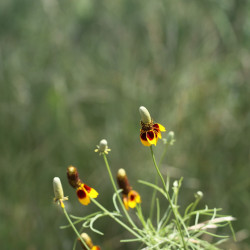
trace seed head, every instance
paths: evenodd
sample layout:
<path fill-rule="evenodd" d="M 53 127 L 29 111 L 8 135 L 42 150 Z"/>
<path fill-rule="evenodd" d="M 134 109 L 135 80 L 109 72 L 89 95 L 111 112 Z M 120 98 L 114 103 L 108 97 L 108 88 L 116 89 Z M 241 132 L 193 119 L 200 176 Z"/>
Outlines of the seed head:
<path fill-rule="evenodd" d="M 123 168 L 122 168 L 118 170 L 117 175 L 117 181 L 119 188 L 123 190 L 122 193 L 126 195 L 128 195 L 128 194 L 132 189 L 130 185 L 127 177 L 126 172 Z"/>
<path fill-rule="evenodd" d="M 74 188 L 78 188 L 82 183 L 82 182 L 79 177 L 77 168 L 73 166 L 69 166 L 67 169 L 67 177 L 70 185 Z"/>
<path fill-rule="evenodd" d="M 63 201 L 69 199 L 66 197 L 64 197 L 64 194 L 61 182 L 59 177 L 54 177 L 53 181 L 53 185 L 54 195 L 55 195 L 54 200 L 55 202 L 59 201 L 59 202 L 63 208 L 64 206 Z"/>
<path fill-rule="evenodd" d="M 139 112 L 141 116 L 141 121 L 146 124 L 151 123 L 152 120 L 149 112 L 144 106 L 142 106 L 139 108 Z"/>

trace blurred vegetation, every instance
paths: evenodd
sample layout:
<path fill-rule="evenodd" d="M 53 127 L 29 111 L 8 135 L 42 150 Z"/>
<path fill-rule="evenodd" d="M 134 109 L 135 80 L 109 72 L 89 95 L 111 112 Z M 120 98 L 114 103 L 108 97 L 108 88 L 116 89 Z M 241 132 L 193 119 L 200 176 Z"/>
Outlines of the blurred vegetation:
<path fill-rule="evenodd" d="M 64 216 L 53 203 L 52 179 L 55 175 L 61 177 L 65 193 L 71 199 L 67 203 L 69 214 L 82 215 L 96 210 L 93 204 L 84 207 L 77 201 L 73 189 L 67 184 L 66 169 L 70 163 L 78 167 L 84 181 L 98 190 L 100 194 L 98 200 L 108 208 L 112 209 L 111 195 L 112 189 L 102 160 L 93 150 L 102 138 L 107 139 L 112 150 L 108 158 L 114 173 L 121 167 L 126 169 L 132 185 L 141 193 L 145 210 L 150 200 L 148 189 L 137 183 L 138 178 L 153 181 L 154 171 L 148 148 L 142 146 L 139 140 L 139 106 L 143 105 L 147 107 L 156 121 L 166 126 L 167 130 L 174 130 L 178 141 L 169 149 L 163 167 L 175 179 L 183 175 L 182 204 L 188 204 L 197 190 L 204 191 L 204 205 L 222 207 L 225 214 L 230 214 L 238 219 L 233 226 L 243 240 L 230 246 L 231 249 L 249 249 L 249 238 L 244 239 L 250 224 L 250 200 L 249 157 L 250 119 L 249 103 L 250 89 L 249 81 L 250 75 L 250 0 L 164 1 L 59 0 L 18 1 L 4 0 L 0 2 L 0 143 L 1 147 L 0 202 L 0 235 L 1 249 L 71 249 L 75 237 L 72 230 L 60 230 L 58 226 L 66 224 Z M 128 245 L 118 242 L 124 235 L 119 226 L 111 225 L 109 219 L 104 219 L 95 225 L 106 234 L 99 237 L 88 231 L 95 243 L 106 249 L 129 249 Z M 155 151 L 161 152 L 160 141 Z"/>

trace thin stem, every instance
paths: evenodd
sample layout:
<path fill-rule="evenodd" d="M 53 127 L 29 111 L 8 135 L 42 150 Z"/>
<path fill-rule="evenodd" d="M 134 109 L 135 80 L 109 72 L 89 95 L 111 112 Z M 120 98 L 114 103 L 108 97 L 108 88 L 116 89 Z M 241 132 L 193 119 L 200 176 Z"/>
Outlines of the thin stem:
<path fill-rule="evenodd" d="M 153 161 L 154 165 L 159 176 L 163 184 L 165 190 L 169 197 L 168 191 L 167 193 L 165 181 L 162 175 L 156 162 L 152 146 L 151 144 L 150 148 Z"/>
<path fill-rule="evenodd" d="M 194 203 L 190 210 L 189 214 L 191 214 L 195 209 L 197 206 L 200 200 L 200 198 L 197 198 Z M 188 227 L 190 225 L 191 217 L 193 216 L 190 215 L 188 221 L 187 220 L 186 224 Z"/>
<path fill-rule="evenodd" d="M 168 141 L 167 143 L 162 154 L 158 165 L 161 166 L 161 164 L 166 154 L 169 144 Z"/>
<path fill-rule="evenodd" d="M 155 201 L 156 195 L 156 190 L 154 189 L 151 202 L 150 214 L 150 218 L 152 221 L 154 210 Z M 163 160 L 166 154 L 169 144 L 167 143 L 162 154 L 158 165 L 160 166 L 158 167 L 160 167 Z M 156 175 L 155 180 L 155 185 L 158 185 L 158 175 Z"/>
<path fill-rule="evenodd" d="M 150 212 L 149 218 L 152 220 L 153 218 L 154 210 L 156 195 L 157 190 L 155 189 L 154 188 L 151 201 Z M 155 185 L 158 185 L 158 175 L 156 175 L 155 178 Z"/>
<path fill-rule="evenodd" d="M 141 206 L 142 205 L 138 204 L 136 206 L 138 218 L 139 218 L 144 228 L 146 228 L 146 224 L 142 211 Z"/>
<path fill-rule="evenodd" d="M 105 208 L 97 201 L 96 200 L 91 198 L 91 201 L 96 205 L 109 216 L 113 219 L 119 224 L 132 234 L 139 239 L 143 240 L 142 239 L 141 236 L 135 232 L 128 226 L 124 223 L 118 219 L 111 213 Z"/>
<path fill-rule="evenodd" d="M 61 205 L 61 206 L 66 217 L 71 226 L 76 234 L 87 250 L 91 250 L 90 249 L 82 238 L 72 222 L 64 206 Z"/>
<path fill-rule="evenodd" d="M 128 220 L 131 225 L 135 228 L 137 228 L 137 227 L 129 215 L 123 203 L 119 194 L 114 180 L 111 172 L 109 164 L 107 158 L 105 154 L 103 154 L 103 159 L 104 157 L 105 164 L 107 168 L 111 182 L 115 191 L 122 208 L 124 212 L 124 213 Z"/>
<path fill-rule="evenodd" d="M 187 249 L 182 230 L 180 226 L 179 221 L 178 214 L 177 214 L 175 209 L 172 203 L 170 196 L 166 187 L 166 185 L 163 177 L 156 162 L 153 150 L 152 145 L 150 147 L 152 159 L 157 172 L 161 180 L 164 187 L 165 192 L 170 205 L 173 212 L 174 216 L 176 220 L 176 225 L 180 234 L 184 249 Z"/>

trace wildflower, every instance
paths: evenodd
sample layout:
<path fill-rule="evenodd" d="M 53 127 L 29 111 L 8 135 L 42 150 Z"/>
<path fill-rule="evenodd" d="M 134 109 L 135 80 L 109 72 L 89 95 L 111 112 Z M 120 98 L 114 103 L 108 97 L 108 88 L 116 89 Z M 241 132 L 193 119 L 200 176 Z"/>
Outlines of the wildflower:
<path fill-rule="evenodd" d="M 98 192 L 94 189 L 90 187 L 83 183 L 82 182 L 81 186 L 78 187 L 76 192 L 77 194 L 77 195 L 79 202 L 83 204 L 84 205 L 88 205 L 90 202 L 90 198 L 96 198 L 98 196 Z"/>
<path fill-rule="evenodd" d="M 97 144 L 97 149 L 95 149 L 95 152 L 99 152 L 99 155 L 104 154 L 108 154 L 109 151 L 111 151 L 111 149 L 109 149 L 107 144 L 107 140 L 103 139 L 102 139 L 99 144 L 98 146 Z"/>
<path fill-rule="evenodd" d="M 67 170 L 67 174 L 68 180 L 71 186 L 76 189 L 76 192 L 79 202 L 84 205 L 88 205 L 90 202 L 90 198 L 95 198 L 98 196 L 98 192 L 94 189 L 83 183 L 79 177 L 77 168 L 76 168 L 73 166 L 69 166 Z"/>
<path fill-rule="evenodd" d="M 59 202 L 62 208 L 64 208 L 64 204 L 63 201 L 68 200 L 68 197 L 64 197 L 64 194 L 61 182 L 59 177 L 54 177 L 53 182 L 53 186 L 55 198 L 54 199 L 55 202 Z"/>
<path fill-rule="evenodd" d="M 81 236 L 84 241 L 88 247 L 92 250 L 100 250 L 102 249 L 98 246 L 94 246 L 91 239 L 89 235 L 85 233 L 82 233 Z M 80 240 L 83 249 L 87 249 L 86 248 L 82 243 Z"/>
<path fill-rule="evenodd" d="M 118 170 L 117 177 L 117 181 L 119 186 L 122 190 L 122 194 L 124 206 L 128 210 L 130 206 L 130 208 L 134 208 L 135 207 L 137 203 L 141 203 L 141 199 L 139 194 L 135 191 L 132 188 L 129 183 L 125 170 L 121 168 L 121 169 Z"/>
<path fill-rule="evenodd" d="M 156 145 L 159 137 L 161 140 L 161 132 L 166 132 L 165 127 L 158 123 L 154 123 L 148 111 L 145 107 L 141 106 L 139 109 L 139 110 L 141 117 L 141 122 L 140 139 L 143 145 L 146 146 L 151 146 L 152 144 Z"/>

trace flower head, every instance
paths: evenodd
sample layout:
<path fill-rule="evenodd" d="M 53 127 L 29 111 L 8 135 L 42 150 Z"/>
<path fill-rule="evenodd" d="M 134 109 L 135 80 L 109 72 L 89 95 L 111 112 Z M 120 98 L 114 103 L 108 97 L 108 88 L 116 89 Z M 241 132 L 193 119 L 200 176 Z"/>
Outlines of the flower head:
<path fill-rule="evenodd" d="M 77 168 L 76 168 L 73 166 L 69 166 L 67 170 L 67 174 L 68 180 L 71 186 L 76 189 L 76 192 L 79 202 L 84 205 L 88 205 L 90 202 L 90 198 L 95 198 L 98 196 L 98 192 L 94 189 L 85 184 L 81 181 L 79 177 Z"/>
<path fill-rule="evenodd" d="M 141 199 L 139 193 L 133 190 L 129 183 L 125 170 L 121 168 L 121 169 L 118 170 L 117 177 L 117 181 L 119 186 L 122 190 L 122 194 L 123 202 L 124 205 L 127 210 L 130 208 L 128 207 L 132 208 L 136 207 L 136 205 L 137 203 L 141 203 Z"/>
<path fill-rule="evenodd" d="M 76 192 L 77 194 L 78 199 L 80 203 L 84 205 L 88 205 L 90 202 L 90 198 L 96 198 L 98 196 L 98 192 L 94 189 L 90 187 L 83 183 L 82 182 L 81 186 L 78 187 Z"/>
<path fill-rule="evenodd" d="M 68 200 L 68 198 L 63 196 L 65 195 L 64 194 L 61 182 L 59 177 L 54 177 L 53 182 L 53 186 L 55 198 L 54 199 L 55 202 L 59 202 L 62 208 L 63 206 L 64 208 L 64 204 L 63 202 L 64 200 Z"/>
<path fill-rule="evenodd" d="M 88 234 L 86 233 L 82 233 L 81 236 L 84 241 L 88 247 L 92 250 L 100 250 L 102 249 L 98 246 L 94 246 L 92 242 L 92 240 Z M 80 240 L 83 249 L 87 249 L 86 248 Z"/>
<path fill-rule="evenodd" d="M 69 183 L 73 188 L 77 188 L 81 185 L 82 181 L 80 180 L 77 168 L 73 166 L 69 166 L 67 169 L 67 176 Z"/>
<path fill-rule="evenodd" d="M 107 144 L 107 140 L 103 139 L 102 139 L 99 144 L 98 146 L 97 144 L 97 149 L 95 149 L 95 152 L 99 152 L 99 155 L 104 154 L 108 154 L 109 151 L 111 151 L 111 149 L 109 149 Z"/>
<path fill-rule="evenodd" d="M 143 145 L 146 146 L 151 146 L 152 144 L 156 145 L 159 137 L 161 140 L 161 132 L 165 132 L 166 131 L 165 127 L 158 123 L 154 123 L 152 119 L 151 118 L 150 114 L 146 108 L 142 106 L 139 109 L 139 110 L 141 117 L 141 122 L 140 139 Z"/>

